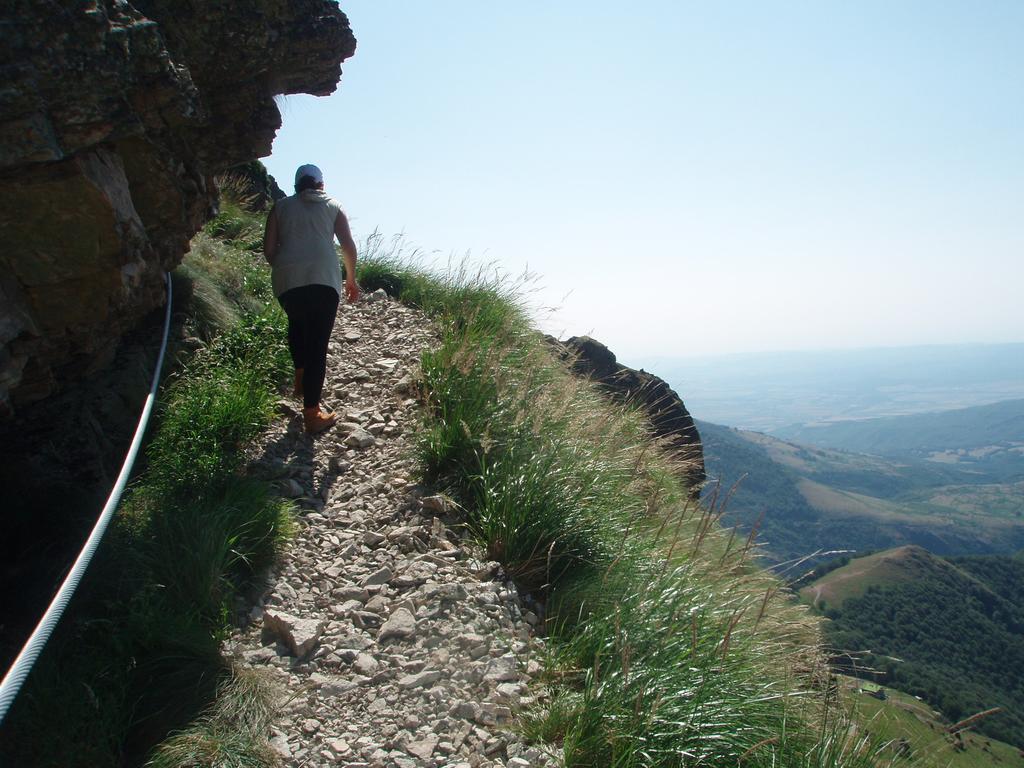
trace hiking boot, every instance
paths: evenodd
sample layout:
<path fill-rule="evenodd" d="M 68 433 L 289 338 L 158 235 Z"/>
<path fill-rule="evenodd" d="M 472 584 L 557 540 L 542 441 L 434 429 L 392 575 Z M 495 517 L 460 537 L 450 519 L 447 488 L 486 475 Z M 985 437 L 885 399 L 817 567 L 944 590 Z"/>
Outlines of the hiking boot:
<path fill-rule="evenodd" d="M 303 381 L 304 369 L 300 368 L 295 371 L 293 396 L 297 399 L 302 399 L 303 395 Z"/>
<path fill-rule="evenodd" d="M 310 434 L 316 434 L 324 431 L 334 425 L 337 418 L 335 413 L 323 411 L 318 407 L 303 408 L 303 419 L 306 432 Z"/>

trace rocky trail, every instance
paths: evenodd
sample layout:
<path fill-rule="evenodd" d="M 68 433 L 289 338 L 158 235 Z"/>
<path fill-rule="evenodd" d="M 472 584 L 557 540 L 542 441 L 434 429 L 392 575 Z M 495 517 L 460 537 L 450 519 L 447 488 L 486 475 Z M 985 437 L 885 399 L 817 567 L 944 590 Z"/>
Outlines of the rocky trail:
<path fill-rule="evenodd" d="M 272 477 L 298 507 L 298 532 L 275 571 L 268 576 L 267 590 L 225 649 L 243 665 L 269 670 L 286 693 L 271 743 L 287 766 L 399 767 L 521 768 L 559 764 L 556 758 L 522 742 L 510 727 L 517 712 L 534 701 L 529 684 L 538 671 L 542 641 L 531 636 L 537 620 L 495 563 L 487 563 L 462 534 L 444 498 L 428 496 L 414 481 L 413 431 L 418 411 L 412 385 L 421 351 L 434 341 L 427 317 L 376 292 L 354 305 L 341 305 L 330 348 L 325 403 L 339 413 L 339 425 L 313 439 L 302 432 L 300 415 L 282 403 L 283 414 L 254 447 L 252 470 Z"/>

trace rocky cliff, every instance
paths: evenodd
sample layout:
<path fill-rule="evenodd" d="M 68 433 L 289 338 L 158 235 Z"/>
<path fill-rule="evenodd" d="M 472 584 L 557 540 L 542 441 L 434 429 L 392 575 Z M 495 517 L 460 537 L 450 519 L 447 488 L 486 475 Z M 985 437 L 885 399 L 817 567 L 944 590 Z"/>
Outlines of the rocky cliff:
<path fill-rule="evenodd" d="M 570 361 L 574 373 L 592 378 L 613 400 L 641 407 L 648 415 L 654 434 L 669 441 L 669 447 L 680 462 L 685 479 L 695 495 L 706 478 L 701 437 L 683 402 L 665 381 L 650 373 L 622 365 L 605 345 L 589 336 L 571 338 L 557 343 L 563 357 Z"/>
<path fill-rule="evenodd" d="M 340 63 L 354 53 L 356 43 L 346 18 L 332 0 L 93 0 L 8 0 L 0 14 L 0 219 L 5 244 L 0 251 L 0 416 L 48 395 L 109 361 L 122 335 L 163 300 L 163 272 L 179 263 L 191 237 L 216 207 L 215 175 L 234 165 L 267 154 L 281 121 L 273 96 L 303 92 L 324 96 L 334 90 L 341 74 Z"/>

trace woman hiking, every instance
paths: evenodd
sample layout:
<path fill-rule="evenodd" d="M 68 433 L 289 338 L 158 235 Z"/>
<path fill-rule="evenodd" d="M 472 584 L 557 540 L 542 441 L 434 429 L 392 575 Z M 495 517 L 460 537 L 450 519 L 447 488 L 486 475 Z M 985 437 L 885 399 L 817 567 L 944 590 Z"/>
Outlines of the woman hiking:
<path fill-rule="evenodd" d="M 278 201 L 268 216 L 264 241 L 264 255 L 272 270 L 272 288 L 288 318 L 288 343 L 295 370 L 295 396 L 303 399 L 303 418 L 306 431 L 311 434 L 322 432 L 335 424 L 336 415 L 321 409 L 320 403 L 325 377 L 328 345 L 337 311 L 342 283 L 341 269 L 334 245 L 335 235 L 340 244 L 345 264 L 345 294 L 350 303 L 359 298 L 359 289 L 355 281 L 356 249 L 347 218 L 338 202 L 324 193 L 323 173 L 316 165 L 305 164 L 299 167 L 295 175 L 295 194 Z"/>

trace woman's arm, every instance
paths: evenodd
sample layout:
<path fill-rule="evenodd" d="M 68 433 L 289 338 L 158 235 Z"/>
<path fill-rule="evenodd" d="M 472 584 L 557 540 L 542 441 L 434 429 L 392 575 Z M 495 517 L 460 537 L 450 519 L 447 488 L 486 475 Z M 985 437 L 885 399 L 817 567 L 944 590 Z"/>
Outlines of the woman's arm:
<path fill-rule="evenodd" d="M 275 206 L 269 213 L 266 224 L 263 248 L 265 258 L 268 264 L 272 265 L 278 249 L 278 225 Z"/>
<path fill-rule="evenodd" d="M 335 223 L 335 233 L 340 244 L 344 259 L 346 274 L 346 280 L 345 289 L 348 300 L 354 303 L 359 297 L 359 288 L 355 280 L 357 251 L 356 246 L 352 237 L 348 220 L 343 212 L 339 210 Z"/>

